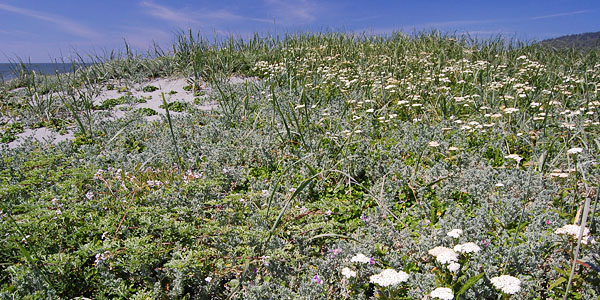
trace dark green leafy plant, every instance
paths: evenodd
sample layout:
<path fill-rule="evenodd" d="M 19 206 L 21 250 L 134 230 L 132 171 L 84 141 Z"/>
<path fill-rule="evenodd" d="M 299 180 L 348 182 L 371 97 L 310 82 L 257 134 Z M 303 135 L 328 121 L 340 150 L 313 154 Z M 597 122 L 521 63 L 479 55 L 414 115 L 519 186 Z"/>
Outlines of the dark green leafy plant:
<path fill-rule="evenodd" d="M 142 90 L 144 91 L 142 92 L 153 92 L 159 89 L 157 88 L 159 87 L 157 87 L 150 85 L 146 85 L 148 86 L 144 86 Z"/>

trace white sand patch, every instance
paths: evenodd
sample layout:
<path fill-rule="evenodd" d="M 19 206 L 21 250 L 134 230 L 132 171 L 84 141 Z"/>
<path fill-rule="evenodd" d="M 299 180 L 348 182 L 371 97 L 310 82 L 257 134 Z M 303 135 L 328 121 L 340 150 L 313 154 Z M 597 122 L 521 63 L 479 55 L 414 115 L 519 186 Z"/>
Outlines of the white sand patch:
<path fill-rule="evenodd" d="M 15 148 L 24 143 L 28 139 L 34 139 L 41 143 L 51 143 L 56 144 L 63 141 L 67 140 L 71 140 L 75 137 L 71 131 L 64 135 L 63 136 L 44 127 L 40 128 L 32 129 L 25 129 L 24 132 L 16 135 L 17 139 L 8 144 L 9 148 Z"/>
<path fill-rule="evenodd" d="M 95 98 L 94 98 L 93 102 L 95 105 L 99 105 L 104 101 L 108 99 L 118 98 L 127 94 L 123 93 L 120 93 L 119 91 L 112 89 L 114 90 L 104 90 L 100 95 Z"/>
<path fill-rule="evenodd" d="M 217 104 L 213 101 L 207 101 L 206 95 L 198 96 L 194 96 L 194 91 L 187 91 L 183 88 L 189 85 L 186 78 L 163 78 L 145 82 L 140 84 L 136 84 L 130 92 L 132 97 L 137 98 L 144 98 L 147 103 L 137 103 L 130 109 L 133 111 L 140 108 L 149 108 L 155 110 L 159 115 L 163 115 L 167 112 L 161 106 L 163 103 L 162 95 L 164 94 L 165 100 L 169 103 L 176 101 L 186 103 L 202 110 L 211 110 L 217 108 Z M 105 90 L 99 96 L 94 99 L 94 103 L 98 105 L 107 99 L 116 98 L 126 95 L 126 93 L 120 93 L 115 90 Z M 124 116 L 125 112 L 118 110 L 119 105 L 112 113 L 114 118 L 119 118 Z M 143 88 L 148 86 L 155 86 L 157 90 L 150 92 L 144 92 Z M 206 94 L 211 91 L 210 87 L 203 85 L 200 91 Z M 149 116 L 144 119 L 151 121 L 160 118 L 159 116 Z M 195 105 L 193 100 L 197 98 L 201 99 L 202 105 Z M 174 116 L 179 112 L 170 111 Z"/>
<path fill-rule="evenodd" d="M 119 108 L 129 106 L 130 104 L 119 105 L 111 111 L 108 118 L 111 119 L 121 118 L 130 111 L 134 111 L 140 108 L 149 108 L 156 111 L 158 115 L 143 117 L 148 121 L 160 120 L 161 116 L 166 114 L 166 111 L 160 107 L 163 103 L 162 94 L 164 93 L 165 98 L 168 103 L 176 101 L 187 103 L 198 109 L 209 111 L 219 108 L 217 102 L 208 98 L 212 88 L 206 84 L 202 84 L 200 91 L 203 94 L 199 96 L 194 96 L 194 91 L 187 91 L 183 88 L 189 85 L 186 78 L 163 78 L 145 82 L 140 84 L 136 84 L 130 91 L 132 97 L 146 99 L 146 103 L 138 103 L 132 104 L 128 111 L 124 111 Z M 8 144 L 9 148 L 14 148 L 20 145 L 26 140 L 31 138 L 43 143 L 58 143 L 65 140 L 72 140 L 74 137 L 72 131 L 64 135 L 61 135 L 46 128 L 39 128 L 35 129 L 27 129 L 22 133 L 17 135 L 17 139 Z M 128 94 L 127 93 L 118 91 L 118 85 L 116 89 L 110 90 L 104 89 L 100 95 L 93 99 L 94 105 L 100 105 L 104 100 L 119 98 Z M 246 78 L 233 76 L 229 80 L 229 84 L 239 84 L 252 83 L 259 80 L 253 77 Z M 143 88 L 150 85 L 159 88 L 155 91 L 151 92 L 144 92 Z M 180 114 L 180 112 L 170 111 L 173 116 Z M 198 104 L 193 103 L 197 97 L 199 100 Z M 15 92 L 22 88 L 14 90 Z"/>

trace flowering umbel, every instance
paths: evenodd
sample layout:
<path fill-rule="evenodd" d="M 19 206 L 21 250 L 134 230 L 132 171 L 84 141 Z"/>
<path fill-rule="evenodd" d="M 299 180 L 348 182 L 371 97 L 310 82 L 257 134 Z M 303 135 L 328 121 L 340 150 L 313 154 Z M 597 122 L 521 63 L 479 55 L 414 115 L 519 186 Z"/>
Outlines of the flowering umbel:
<path fill-rule="evenodd" d="M 408 281 L 409 276 L 406 272 L 400 271 L 396 271 L 393 269 L 385 269 L 380 273 L 369 277 L 371 283 L 374 283 L 380 286 L 384 287 L 396 285 L 400 283 Z"/>
<path fill-rule="evenodd" d="M 457 262 L 458 260 L 458 253 L 457 253 L 452 249 L 446 247 L 440 246 L 439 246 L 432 249 L 427 252 L 431 255 L 434 256 L 439 263 L 446 264 L 453 262 Z"/>
<path fill-rule="evenodd" d="M 521 281 L 517 278 L 509 275 L 503 275 L 495 277 L 494 277 L 490 279 L 491 283 L 493 284 L 495 288 L 502 291 L 503 293 L 508 294 L 514 294 L 518 293 L 521 289 L 520 285 Z"/>
<path fill-rule="evenodd" d="M 361 253 L 359 253 L 357 254 L 351 258 L 351 262 L 368 263 L 372 262 L 371 261 L 371 258 L 368 257 Z"/>
<path fill-rule="evenodd" d="M 452 289 L 444 287 L 436 288 L 436 289 L 430 293 L 430 295 L 432 298 L 436 298 L 444 300 L 452 300 L 454 297 Z"/>

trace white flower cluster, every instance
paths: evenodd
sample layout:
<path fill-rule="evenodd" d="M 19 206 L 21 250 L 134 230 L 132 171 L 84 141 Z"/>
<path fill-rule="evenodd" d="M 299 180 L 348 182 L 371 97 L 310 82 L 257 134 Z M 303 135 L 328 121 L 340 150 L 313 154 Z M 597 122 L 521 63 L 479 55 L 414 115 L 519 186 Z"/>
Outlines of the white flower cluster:
<path fill-rule="evenodd" d="M 490 279 L 491 283 L 493 284 L 495 288 L 502 291 L 503 293 L 508 294 L 514 294 L 518 293 L 521 289 L 520 285 L 521 281 L 517 278 L 509 275 L 503 275 L 495 277 L 494 277 Z"/>
<path fill-rule="evenodd" d="M 357 254 L 351 258 L 351 262 L 368 263 L 372 260 L 371 259 L 363 254 L 361 253 L 359 253 Z"/>
<path fill-rule="evenodd" d="M 447 237 L 448 236 L 455 238 L 459 238 L 461 234 L 462 236 L 463 230 L 459 229 L 455 229 L 451 230 L 451 231 L 447 233 Z"/>
<path fill-rule="evenodd" d="M 429 254 L 435 257 L 438 263 L 445 264 L 449 271 L 455 273 L 460 270 L 461 266 L 459 262 L 459 253 L 465 254 L 472 253 L 476 253 L 482 250 L 481 248 L 473 242 L 467 242 L 467 243 L 456 245 L 453 249 L 441 246 L 436 247 L 428 251 Z M 447 236 L 457 239 L 463 234 L 463 230 L 459 229 L 454 229 L 447 233 Z"/>
<path fill-rule="evenodd" d="M 567 151 L 568 154 L 578 154 L 582 152 L 583 150 L 583 148 L 574 147 L 576 148 L 572 148 Z"/>
<path fill-rule="evenodd" d="M 427 144 L 431 147 L 435 147 L 433 148 L 440 146 L 440 143 L 436 141 L 432 141 Z"/>
<path fill-rule="evenodd" d="M 444 287 L 436 288 L 436 289 L 430 293 L 430 295 L 432 298 L 436 298 L 444 300 L 452 300 L 454 297 L 452 289 Z"/>
<path fill-rule="evenodd" d="M 571 224 L 567 224 L 562 227 L 555 230 L 555 233 L 561 235 L 568 235 L 576 239 L 580 236 L 581 227 L 579 225 Z M 584 244 L 592 244 L 596 242 L 595 239 L 590 236 L 590 232 L 588 228 L 584 227 L 583 230 L 583 234 L 581 237 L 581 242 Z"/>
<path fill-rule="evenodd" d="M 461 269 L 459 268 L 461 267 L 459 263 L 455 262 L 450 262 L 452 263 L 449 263 L 447 267 L 449 271 L 456 273 L 456 272 Z"/>
<path fill-rule="evenodd" d="M 519 163 L 522 159 L 522 157 L 516 154 L 509 154 L 511 155 L 506 155 L 505 158 L 509 159 L 513 159 Z"/>
<path fill-rule="evenodd" d="M 161 181 L 157 180 L 149 180 L 145 183 L 147 183 L 149 187 L 159 187 L 164 184 Z"/>
<path fill-rule="evenodd" d="M 476 253 L 480 251 L 481 249 L 479 246 L 472 242 L 466 242 L 468 243 L 456 245 L 454 248 L 454 251 L 465 254 L 466 253 Z"/>
<path fill-rule="evenodd" d="M 193 180 L 202 178 L 204 174 L 194 171 L 188 169 L 184 175 L 183 176 L 184 183 L 186 183 L 186 184 Z"/>
<path fill-rule="evenodd" d="M 458 253 L 456 252 L 452 249 L 446 247 L 440 246 L 438 246 L 428 251 L 429 254 L 435 257 L 438 262 L 444 264 L 448 264 L 454 262 L 454 263 L 458 262 Z"/>
<path fill-rule="evenodd" d="M 356 271 L 354 271 L 348 268 L 349 267 L 345 267 L 341 270 L 341 274 L 345 277 L 349 279 L 349 278 L 356 277 L 357 275 Z"/>
<path fill-rule="evenodd" d="M 384 287 L 396 285 L 400 283 L 408 281 L 409 276 L 406 272 L 400 271 L 396 271 L 392 269 L 384 269 L 381 273 L 373 275 L 369 277 L 371 283 L 374 283 L 380 286 Z"/>
<path fill-rule="evenodd" d="M 108 251 L 106 251 L 102 253 L 97 253 L 95 256 L 95 260 L 94 264 L 97 265 L 105 261 L 109 258 L 110 254 L 110 252 Z"/>

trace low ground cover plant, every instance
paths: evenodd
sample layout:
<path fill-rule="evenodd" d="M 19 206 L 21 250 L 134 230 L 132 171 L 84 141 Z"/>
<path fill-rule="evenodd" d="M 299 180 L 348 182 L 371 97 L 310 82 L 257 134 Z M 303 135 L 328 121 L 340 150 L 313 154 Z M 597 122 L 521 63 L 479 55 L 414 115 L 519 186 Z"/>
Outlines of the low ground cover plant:
<path fill-rule="evenodd" d="M 502 40 L 474 41 L 458 36 L 445 36 L 434 32 L 411 36 L 396 34 L 386 37 L 333 34 L 293 35 L 280 39 L 257 37 L 212 44 L 190 33 L 179 35 L 171 53 L 156 52 L 151 58 L 127 54 L 101 60 L 43 89 L 60 97 L 48 108 L 14 110 L 31 99 L 20 88 L 55 81 L 26 77 L 1 85 L 2 117 L 37 122 L 59 118 L 74 127 L 77 139 L 52 145 L 28 140 L 15 148 L 4 145 L 0 154 L 0 298 L 191 299 L 490 299 L 598 298 L 600 294 L 598 224 L 600 68 L 597 51 L 583 53 L 507 43 Z M 194 109 L 191 103 L 163 101 L 166 115 L 147 108 L 125 111 L 123 118 L 105 118 L 107 112 L 122 100 L 112 99 L 101 109 L 68 94 L 77 86 L 95 90 L 107 85 L 128 86 L 165 76 L 188 77 L 191 91 L 198 82 L 207 82 L 206 100 L 219 105 L 213 111 Z M 250 79 L 240 84 L 229 81 L 232 75 Z M 149 122 L 143 116 L 159 115 Z"/>

